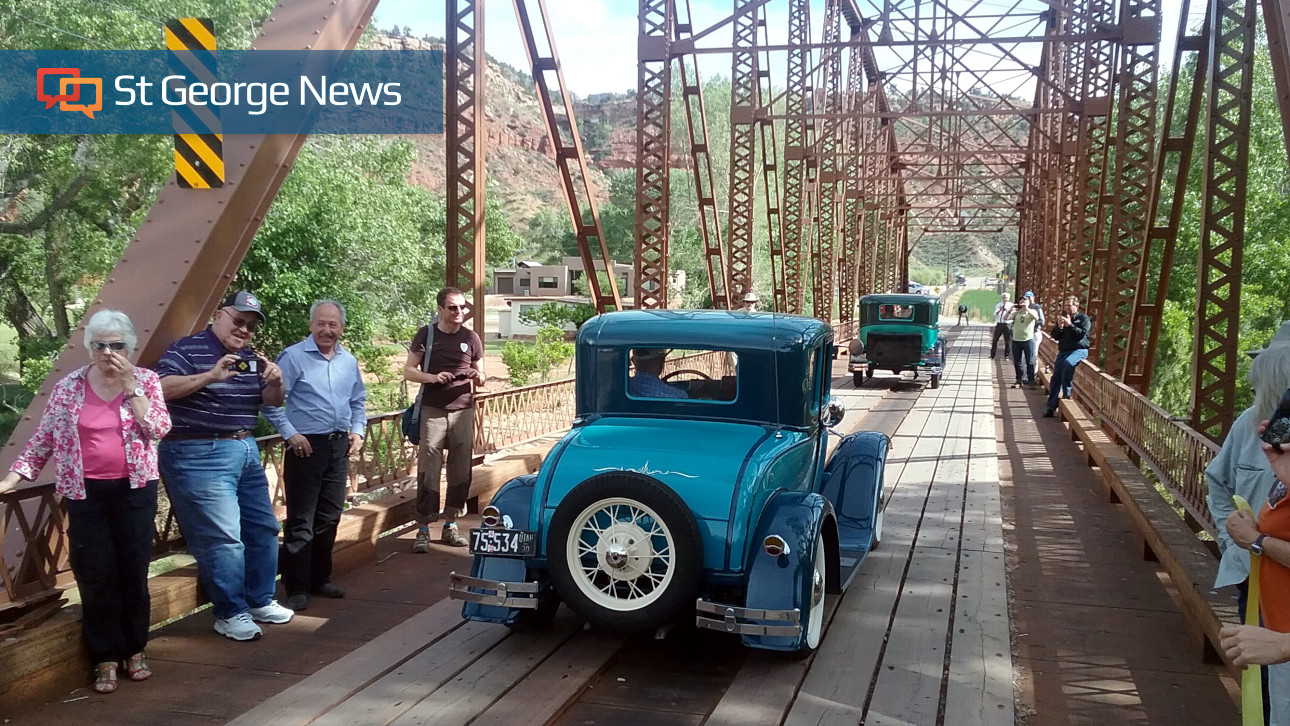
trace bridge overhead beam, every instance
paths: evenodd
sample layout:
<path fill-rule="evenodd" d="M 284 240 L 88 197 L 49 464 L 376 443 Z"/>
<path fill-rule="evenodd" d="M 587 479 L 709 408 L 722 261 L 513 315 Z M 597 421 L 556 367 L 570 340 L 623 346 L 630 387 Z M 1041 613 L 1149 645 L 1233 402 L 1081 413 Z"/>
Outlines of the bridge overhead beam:
<path fill-rule="evenodd" d="M 1251 98 L 1256 31 L 1255 0 L 1210 0 L 1208 17 L 1211 30 L 1209 51 L 1207 135 L 1204 175 L 1202 185 L 1202 211 L 1191 394 L 1191 426 L 1220 442 L 1234 421 L 1239 328 L 1239 309 L 1248 169 Z"/>
<path fill-rule="evenodd" d="M 446 283 L 471 293 L 470 325 L 483 336 L 483 306 L 486 283 L 485 249 L 486 177 L 485 165 L 486 129 L 484 70 L 487 66 L 484 45 L 484 0 L 446 0 L 445 106 L 446 188 Z"/>
<path fill-rule="evenodd" d="M 637 288 L 634 292 L 636 309 L 666 308 L 668 300 L 668 277 L 669 199 L 671 71 L 669 61 L 674 8 L 672 0 L 640 0 L 638 22 L 638 73 L 636 149 L 637 159 L 636 180 L 637 200 L 635 226 L 635 272 Z"/>

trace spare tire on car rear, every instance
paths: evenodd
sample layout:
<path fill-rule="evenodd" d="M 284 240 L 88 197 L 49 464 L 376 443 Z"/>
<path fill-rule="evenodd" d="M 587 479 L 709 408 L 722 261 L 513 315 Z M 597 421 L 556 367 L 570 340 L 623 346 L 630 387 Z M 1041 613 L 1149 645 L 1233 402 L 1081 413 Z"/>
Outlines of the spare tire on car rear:
<path fill-rule="evenodd" d="M 632 472 L 609 472 L 589 478 L 570 491 L 555 509 L 547 539 L 547 557 L 553 583 L 562 600 L 596 627 L 627 632 L 655 628 L 687 608 L 692 609 L 702 577 L 702 542 L 698 527 L 687 505 L 675 492 L 654 478 Z"/>

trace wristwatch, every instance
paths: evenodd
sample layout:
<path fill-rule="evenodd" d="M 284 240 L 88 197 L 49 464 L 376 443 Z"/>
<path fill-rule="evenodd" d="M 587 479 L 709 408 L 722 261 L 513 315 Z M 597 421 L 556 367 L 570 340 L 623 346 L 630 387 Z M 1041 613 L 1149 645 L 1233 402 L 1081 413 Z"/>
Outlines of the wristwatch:
<path fill-rule="evenodd" d="M 126 397 L 127 399 L 135 397 L 144 397 L 145 393 L 144 389 L 140 386 L 136 386 L 132 392 L 127 393 Z"/>
<path fill-rule="evenodd" d="M 1269 536 L 1266 534 L 1260 534 L 1251 544 L 1249 549 L 1251 553 L 1262 556 L 1264 553 L 1263 541 Z"/>

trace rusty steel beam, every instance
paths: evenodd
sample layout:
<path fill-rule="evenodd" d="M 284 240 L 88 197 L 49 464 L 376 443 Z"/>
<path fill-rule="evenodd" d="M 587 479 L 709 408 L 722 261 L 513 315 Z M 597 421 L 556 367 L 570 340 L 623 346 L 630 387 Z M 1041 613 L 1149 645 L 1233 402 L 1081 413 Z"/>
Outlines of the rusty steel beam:
<path fill-rule="evenodd" d="M 484 45 L 484 0 L 446 0 L 445 97 L 446 203 L 446 284 L 471 292 L 471 310 L 467 318 L 472 328 L 482 336 L 484 332 L 483 306 L 486 283 L 485 247 L 485 200 L 486 178 L 485 164 L 486 128 L 484 71 L 486 64 Z"/>
<path fill-rule="evenodd" d="M 810 219 L 804 215 L 809 149 L 806 122 L 809 52 L 806 47 L 809 37 L 809 0 L 789 0 L 788 35 L 791 47 L 788 54 L 785 108 L 791 117 L 785 122 L 785 166 L 783 200 L 780 209 L 783 220 L 783 250 L 785 290 L 785 313 L 801 314 L 803 303 L 802 270 L 804 251 L 802 243 Z"/>
<path fill-rule="evenodd" d="M 18 422 L 3 451 L 3 467 L 8 471 L 21 447 L 34 432 L 54 384 L 73 370 L 89 363 L 88 353 L 80 343 L 85 321 L 101 309 L 119 309 L 129 314 L 137 336 L 134 363 L 151 367 L 171 343 L 204 327 L 223 297 L 307 136 L 303 134 L 225 135 L 223 145 L 227 174 L 224 187 L 204 190 L 181 189 L 172 176 L 89 306 L 83 319 Z M 283 0 L 267 19 L 253 45 L 258 50 L 354 49 L 376 6 L 376 0 Z M 17 563 L 14 592 L 46 592 L 53 583 L 66 551 L 59 540 L 34 540 L 49 548 L 45 553 L 26 553 L 21 530 L 17 526 L 7 530 L 0 545 L 7 563 Z M 52 481 L 53 469 L 46 469 L 44 482 Z M 31 521 L 41 526 L 48 519 L 38 518 Z M 41 558 L 41 564 L 33 567 L 31 558 Z"/>
<path fill-rule="evenodd" d="M 1087 42 L 1084 47 L 1083 90 L 1080 107 L 1082 144 L 1080 161 L 1083 166 L 1079 205 L 1081 210 L 1076 229 L 1078 236 L 1072 260 L 1074 264 L 1073 291 L 1082 297 L 1082 303 L 1092 319 L 1090 361 L 1100 365 L 1101 333 L 1105 318 L 1103 281 L 1107 274 L 1110 252 L 1106 237 L 1106 226 L 1111 196 L 1108 192 L 1111 143 L 1111 114 L 1114 97 L 1117 48 L 1112 41 Z M 1094 27 L 1115 23 L 1115 0 L 1089 0 L 1089 21 Z"/>
<path fill-rule="evenodd" d="M 1211 0 L 1209 8 L 1210 37 L 1207 100 L 1208 105 L 1205 168 L 1201 194 L 1203 209 L 1200 233 L 1200 250 L 1191 393 L 1191 427 L 1222 442 L 1234 419 L 1238 362 L 1239 312 L 1247 185 L 1256 22 L 1254 0 Z"/>
<path fill-rule="evenodd" d="M 843 182 L 838 185 L 842 192 L 842 233 L 840 242 L 838 279 L 839 321 L 845 323 L 853 321 L 857 310 L 863 222 L 863 205 L 860 178 L 862 171 L 861 151 L 865 121 L 853 116 L 843 123 Z M 862 107 L 864 94 L 864 74 L 859 47 L 853 46 L 849 54 L 845 99 L 846 109 L 854 113 Z"/>
<path fill-rule="evenodd" d="M 636 148 L 637 160 L 636 179 L 635 258 L 634 262 L 637 288 L 634 292 L 636 309 L 666 308 L 668 303 L 668 248 L 670 209 L 669 195 L 671 70 L 669 62 L 673 7 L 673 0 L 640 0 L 638 23 L 638 71 Z"/>
<path fill-rule="evenodd" d="M 1146 395 L 1150 389 L 1155 363 L 1163 309 L 1168 289 L 1197 135 L 1198 124 L 1202 114 L 1208 68 L 1210 30 L 1207 16 L 1198 35 L 1191 35 L 1186 23 L 1191 5 L 1188 1 L 1183 6 L 1175 44 L 1168 89 L 1159 137 L 1147 220 L 1149 225 L 1136 285 L 1129 343 L 1127 347 L 1124 382 Z M 1189 53 L 1196 53 L 1194 68 L 1186 99 L 1181 96 L 1181 73 Z M 1185 103 L 1185 111 L 1177 119 L 1175 111 L 1179 103 Z"/>
<path fill-rule="evenodd" d="M 709 147 L 709 139 L 701 81 L 695 55 L 683 53 L 672 53 L 679 66 L 679 78 L 682 88 L 681 101 L 684 108 L 699 216 L 699 228 L 709 286 L 711 305 L 713 309 L 728 309 L 732 307 L 731 300 L 728 255 L 723 241 Z M 689 0 L 674 1 L 672 35 L 673 47 L 678 41 L 688 38 L 692 32 L 692 15 Z"/>
<path fill-rule="evenodd" d="M 812 255 L 812 278 L 813 316 L 825 322 L 832 322 L 835 281 L 836 251 L 839 217 L 839 149 L 838 140 L 841 106 L 841 58 L 838 49 L 824 50 L 823 79 L 824 104 L 827 116 L 823 121 L 817 143 L 818 163 L 816 243 Z M 823 36 L 826 42 L 837 40 L 841 35 L 842 19 L 838 0 L 826 0 Z"/>
<path fill-rule="evenodd" d="M 591 299 L 598 312 L 623 309 L 622 298 L 601 223 L 597 203 L 590 184 L 589 171 L 570 95 L 565 85 L 545 0 L 537 0 L 538 14 L 549 55 L 541 52 L 527 0 L 512 0 L 548 136 L 554 148 L 556 165 L 587 281 Z M 556 112 L 553 100 L 553 87 L 563 106 L 563 122 Z M 604 269 L 607 280 L 607 291 L 596 271 Z"/>
<path fill-rule="evenodd" d="M 758 59 L 757 55 L 759 7 L 752 7 L 760 0 L 733 0 L 734 11 L 732 30 L 735 50 L 732 55 L 730 119 L 728 220 L 730 233 L 729 256 L 729 277 L 731 289 L 737 302 L 753 287 L 754 232 L 754 213 L 756 190 L 755 167 L 758 123 L 756 118 L 759 96 Z"/>
<path fill-rule="evenodd" d="M 1104 368 L 1112 375 L 1125 379 L 1134 305 L 1135 289 L 1141 270 L 1148 266 L 1144 256 L 1155 167 L 1154 161 L 1157 101 L 1157 72 L 1160 31 L 1160 0 L 1125 0 L 1121 22 L 1126 34 L 1121 41 L 1121 73 L 1115 137 L 1115 202 L 1113 206 L 1110 246 L 1110 260 L 1104 282 L 1102 321 L 1099 325 L 1103 332 Z"/>

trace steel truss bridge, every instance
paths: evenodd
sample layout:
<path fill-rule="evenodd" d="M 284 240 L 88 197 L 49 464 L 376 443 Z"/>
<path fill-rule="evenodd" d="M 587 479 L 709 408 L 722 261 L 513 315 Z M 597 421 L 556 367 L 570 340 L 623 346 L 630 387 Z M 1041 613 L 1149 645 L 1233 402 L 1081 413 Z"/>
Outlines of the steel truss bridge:
<path fill-rule="evenodd" d="M 836 321 L 841 335 L 850 329 L 858 295 L 898 288 L 907 280 L 909 252 L 928 233 L 1018 230 L 1018 290 L 1033 289 L 1050 304 L 1071 293 L 1089 302 L 1098 357 L 1081 374 L 1084 401 L 1183 502 L 1194 529 L 1210 529 L 1200 472 L 1234 417 L 1252 82 L 1259 19 L 1265 27 L 1285 133 L 1290 137 L 1290 1 L 1183 0 L 1182 17 L 1204 19 L 1163 28 L 1160 0 L 732 0 L 729 16 L 704 27 L 694 23 L 689 0 L 638 0 L 636 290 L 621 290 L 614 276 L 587 276 L 598 309 L 665 307 L 668 301 L 669 240 L 674 121 L 684 123 L 712 304 L 726 308 L 752 285 L 754 268 L 769 266 L 774 309 Z M 298 134 L 224 137 L 225 186 L 202 191 L 167 185 L 92 305 L 131 310 L 143 363 L 155 361 L 170 342 L 203 326 L 231 281 L 306 137 Z M 447 282 L 484 296 L 485 141 L 483 0 L 446 0 Z M 513 0 L 585 269 L 605 271 L 609 255 L 555 42 L 575 43 L 552 26 L 543 0 Z M 1191 426 L 1174 420 L 1147 399 L 1189 175 L 1202 178 Z M 46 594 L 67 574 L 62 522 L 50 485 L 1 496 L 0 566 L 5 586 L 0 608 Z M 378 0 L 282 0 L 254 43 L 257 49 L 354 48 Z M 715 179 L 698 63 L 700 56 L 728 56 L 732 79 L 728 178 Z M 69 343 L 5 449 L 10 458 L 30 435 L 54 382 L 84 361 L 84 351 Z M 532 419 L 527 404 L 515 403 L 508 416 Z M 1173 34 L 1172 56 L 1161 58 L 1160 39 Z"/>

